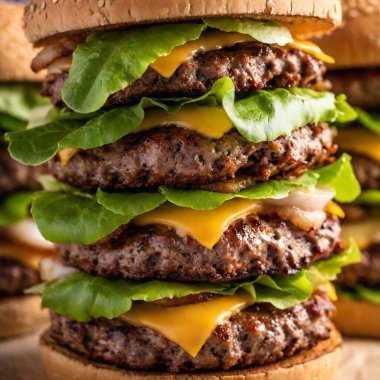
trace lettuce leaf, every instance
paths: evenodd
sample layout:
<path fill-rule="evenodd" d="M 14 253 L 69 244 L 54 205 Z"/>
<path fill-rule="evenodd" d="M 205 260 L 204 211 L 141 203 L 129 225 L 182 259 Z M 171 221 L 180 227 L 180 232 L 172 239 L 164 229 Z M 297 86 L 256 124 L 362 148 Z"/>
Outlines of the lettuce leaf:
<path fill-rule="evenodd" d="M 163 186 L 159 188 L 160 193 L 108 193 L 98 189 L 96 196 L 85 193 L 78 189 L 60 183 L 48 176 L 44 176 L 42 182 L 46 190 L 37 193 L 34 198 L 32 206 L 32 213 L 35 221 L 42 235 L 48 240 L 58 243 L 74 243 L 91 244 L 110 234 L 123 224 L 127 224 L 136 216 L 151 211 L 167 201 L 179 206 L 200 210 L 211 210 L 234 198 L 242 198 L 255 200 L 262 199 L 278 199 L 285 198 L 292 191 L 298 188 L 313 190 L 317 184 L 328 185 L 338 193 L 341 183 L 334 180 L 334 172 L 347 187 L 352 189 L 351 202 L 360 192 L 355 193 L 356 182 L 351 177 L 352 168 L 345 154 L 335 163 L 330 165 L 319 174 L 319 170 L 308 172 L 296 180 L 288 181 L 274 180 L 259 184 L 237 193 L 231 194 L 219 193 L 200 190 L 177 190 Z M 341 175 L 346 172 L 347 178 Z M 342 165 L 347 166 L 342 171 Z"/>
<path fill-rule="evenodd" d="M 34 192 L 19 192 L 7 196 L 7 197 L 2 199 L 0 203 L 0 226 L 7 226 L 21 221 L 26 218 L 29 214 L 33 196 Z"/>
<path fill-rule="evenodd" d="M 360 185 L 356 177 L 351 164 L 351 157 L 347 154 L 343 154 L 337 161 L 332 164 L 322 167 L 314 171 L 319 177 L 318 184 L 334 189 L 336 194 L 334 199 L 342 203 L 349 203 L 355 200 L 360 194 L 361 190 Z"/>
<path fill-rule="evenodd" d="M 45 125 L 28 130 L 8 133 L 9 150 L 13 158 L 24 164 L 35 165 L 41 164 L 52 158 L 58 151 L 67 148 L 89 149 L 112 143 L 138 129 L 144 118 L 144 109 L 150 107 L 158 107 L 170 112 L 175 112 L 187 104 L 222 106 L 238 131 L 248 140 L 253 142 L 270 141 L 274 140 L 280 136 L 289 135 L 295 130 L 304 126 L 310 122 L 333 122 L 347 113 L 348 104 L 328 92 L 319 93 L 308 89 L 294 88 L 289 90 L 283 89 L 256 91 L 249 94 L 243 99 L 235 99 L 235 92 L 233 83 L 230 78 L 222 78 L 216 82 L 211 90 L 206 94 L 198 98 L 178 98 L 162 100 L 143 98 L 139 104 L 129 107 L 122 107 L 103 112 L 86 116 L 74 113 L 58 115 L 56 119 Z"/>
<path fill-rule="evenodd" d="M 0 84 L 0 113 L 10 116 L 21 121 L 27 122 L 31 117 L 34 108 L 48 103 L 48 100 L 40 95 L 40 86 L 36 84 Z"/>
<path fill-rule="evenodd" d="M 356 300 L 362 300 L 370 302 L 377 305 L 380 305 L 380 287 L 378 286 L 373 287 L 369 287 L 359 284 L 351 288 L 339 286 L 337 288 L 338 296 L 342 298 L 346 298 Z"/>
<path fill-rule="evenodd" d="M 158 25 L 124 31 L 110 31 L 94 33 L 89 36 L 86 41 L 77 47 L 73 55 L 73 62 L 68 79 L 62 91 L 62 99 L 68 107 L 77 112 L 88 113 L 96 111 L 102 107 L 110 95 L 128 86 L 141 77 L 148 67 L 152 63 L 159 57 L 168 55 L 172 49 L 189 41 L 197 39 L 205 28 L 205 24 L 189 23 L 182 23 L 178 24 L 170 24 Z"/>
<path fill-rule="evenodd" d="M 5 113 L 0 113 L 0 131 L 12 131 L 16 130 L 25 129 L 27 125 L 27 122 L 18 119 L 9 115 L 3 114 Z"/>
<path fill-rule="evenodd" d="M 292 35 L 287 27 L 276 22 L 264 20 L 242 19 L 224 17 L 220 18 L 209 18 L 204 20 L 204 23 L 209 27 L 217 29 L 226 32 L 237 32 L 243 34 L 249 35 L 256 40 L 262 43 L 269 44 L 275 44 L 280 46 L 284 46 L 294 41 Z"/>
<path fill-rule="evenodd" d="M 80 322 L 84 322 L 96 318 L 102 318 L 113 319 L 129 311 L 135 301 L 151 302 L 166 298 L 183 297 L 188 295 L 206 292 L 226 296 L 235 294 L 238 290 L 248 292 L 256 303 L 270 303 L 280 309 L 287 309 L 309 299 L 318 286 L 326 281 L 335 279 L 336 274 L 340 272 L 343 265 L 353 262 L 354 256 L 352 252 L 358 248 L 354 245 L 337 257 L 325 261 L 323 266 L 313 266 L 296 274 L 283 276 L 277 275 L 261 275 L 253 279 L 219 283 L 184 283 L 161 281 L 154 281 L 142 282 L 123 280 L 117 280 L 89 275 L 81 272 L 76 272 L 57 281 L 29 289 L 28 293 L 42 293 L 43 298 L 42 305 L 58 313 Z"/>
<path fill-rule="evenodd" d="M 366 190 L 362 191 L 362 192 L 356 201 L 358 204 L 365 205 L 380 205 L 380 190 L 374 189 L 372 190 Z"/>
<path fill-rule="evenodd" d="M 357 120 L 360 124 L 368 129 L 372 132 L 378 135 L 380 135 L 380 114 L 371 113 L 371 114 L 359 108 L 355 108 L 355 110 L 357 114 L 358 115 Z"/>

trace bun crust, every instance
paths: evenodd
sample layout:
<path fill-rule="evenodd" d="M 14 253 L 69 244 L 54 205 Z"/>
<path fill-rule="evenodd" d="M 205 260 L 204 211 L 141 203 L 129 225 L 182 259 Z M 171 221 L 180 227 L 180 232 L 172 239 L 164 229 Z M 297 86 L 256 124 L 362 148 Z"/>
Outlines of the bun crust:
<path fill-rule="evenodd" d="M 25 10 L 26 33 L 31 42 L 35 44 L 41 43 L 42 40 L 66 33 L 120 27 L 128 25 L 197 19 L 220 16 L 252 17 L 277 20 L 288 24 L 294 34 L 305 37 L 325 33 L 340 24 L 342 15 L 340 0 L 279 0 L 275 1 L 261 0 L 138 0 L 67 0 L 63 1 L 43 0 L 31 0 Z"/>
<path fill-rule="evenodd" d="M 21 4 L 9 3 L 0 1 L 0 30 L 2 31 L 0 34 L 0 81 L 6 82 L 11 81 L 15 82 L 22 81 L 37 81 L 43 78 L 43 73 L 39 76 L 32 72 L 30 65 L 31 61 L 37 53 L 37 52 L 26 39 L 22 26 L 23 8 Z"/>
<path fill-rule="evenodd" d="M 25 334 L 37 330 L 47 324 L 48 320 L 48 310 L 41 310 L 41 300 L 40 296 L 20 296 L 16 297 L 5 297 L 0 300 L 0 338 L 8 338 L 13 336 Z"/>
<path fill-rule="evenodd" d="M 330 339 L 320 343 L 312 349 L 298 354 L 290 358 L 273 364 L 250 369 L 213 373 L 191 374 L 162 374 L 145 372 L 129 371 L 88 361 L 62 347 L 58 346 L 56 342 L 49 337 L 49 331 L 45 332 L 41 339 L 41 347 L 42 357 L 46 373 L 51 380 L 90 380 L 94 379 L 111 380 L 192 380 L 201 379 L 205 380 L 282 380 L 303 379 L 326 380 L 331 379 L 338 365 L 340 357 L 341 336 L 334 328 Z"/>
<path fill-rule="evenodd" d="M 337 327 L 343 334 L 351 336 L 374 338 L 380 338 L 380 306 L 366 301 L 362 301 L 346 299 L 339 299 L 337 303 L 337 313 L 334 319 L 334 321 Z"/>
<path fill-rule="evenodd" d="M 321 48 L 328 54 L 332 55 L 336 59 L 336 64 L 332 67 L 335 69 L 380 67 L 380 1 L 375 2 L 371 0 L 345 0 L 343 6 L 344 14 L 342 27 L 336 30 L 332 35 L 316 41 Z"/>

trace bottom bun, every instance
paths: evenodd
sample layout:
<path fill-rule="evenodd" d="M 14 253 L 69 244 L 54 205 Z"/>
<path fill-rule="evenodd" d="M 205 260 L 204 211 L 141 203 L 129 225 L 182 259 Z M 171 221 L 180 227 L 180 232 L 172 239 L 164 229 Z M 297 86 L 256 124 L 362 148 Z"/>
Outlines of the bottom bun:
<path fill-rule="evenodd" d="M 32 332 L 38 330 L 43 326 L 47 324 L 49 319 L 49 314 L 47 310 L 41 308 L 41 296 L 25 296 L 20 296 L 0 298 L 0 338 L 7 338 Z"/>
<path fill-rule="evenodd" d="M 380 338 L 380 306 L 366 301 L 346 299 L 339 299 L 337 302 L 337 313 L 334 319 L 334 321 L 337 327 L 343 334 L 353 336 L 361 337 Z"/>
<path fill-rule="evenodd" d="M 341 337 L 337 330 L 333 329 L 330 339 L 321 342 L 311 349 L 300 353 L 290 358 L 268 365 L 240 370 L 221 372 L 177 374 L 130 371 L 111 366 L 88 361 L 76 354 L 58 345 L 49 335 L 49 331 L 45 332 L 41 339 L 41 348 L 43 363 L 47 374 L 50 380 L 91 380 L 95 379 L 110 380 L 192 380 L 200 379 L 209 380 L 287 380 L 303 379 L 327 380 L 332 378 L 338 365 L 340 357 Z"/>

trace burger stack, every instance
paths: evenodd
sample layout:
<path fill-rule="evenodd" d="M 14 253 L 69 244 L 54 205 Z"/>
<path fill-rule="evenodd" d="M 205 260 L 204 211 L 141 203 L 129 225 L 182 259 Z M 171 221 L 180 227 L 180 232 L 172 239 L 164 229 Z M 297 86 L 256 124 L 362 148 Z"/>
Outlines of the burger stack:
<path fill-rule="evenodd" d="M 337 140 L 341 150 L 352 155 L 355 172 L 362 188 L 362 193 L 355 203 L 346 206 L 346 218 L 343 227 L 343 237 L 347 244 L 348 237 L 354 236 L 363 253 L 362 262 L 345 269 L 339 279 L 339 301 L 336 322 L 344 333 L 359 336 L 380 337 L 380 206 L 380 49 L 379 45 L 380 29 L 380 2 L 361 1 L 363 2 L 344 1 L 344 26 L 336 31 L 333 35 L 322 40 L 321 44 L 328 52 L 336 56 L 336 63 L 328 74 L 335 92 L 345 92 L 358 115 L 357 120 L 348 127 L 340 128 Z"/>
<path fill-rule="evenodd" d="M 335 292 L 331 283 L 344 265 L 359 261 L 360 256 L 354 242 L 343 251 L 340 240 L 341 209 L 333 200 L 350 203 L 360 192 L 347 154 L 337 158 L 332 123 L 352 121 L 356 114 L 343 98 L 328 92 L 324 63 L 333 61 L 315 45 L 301 38 L 330 30 L 340 22 L 340 2 L 331 0 L 319 6 L 312 1 L 292 1 L 292 7 L 268 6 L 252 1 L 190 1 L 117 1 L 109 2 L 32 0 L 25 9 L 25 22 L 28 39 L 44 48 L 33 61 L 34 70 L 48 69 L 43 91 L 56 107 L 39 127 L 7 135 L 11 155 L 24 164 L 37 165 L 49 161 L 51 177 L 43 180 L 44 190 L 35 195 L 31 212 L 43 236 L 57 245 L 61 260 L 42 268 L 43 283 L 28 292 L 43 294 L 43 305 L 51 310 L 51 326 L 40 339 L 45 368 L 51 379 L 84 378 L 174 378 L 226 378 L 232 375 L 250 378 L 330 378 L 336 368 L 341 340 L 331 321 Z"/>

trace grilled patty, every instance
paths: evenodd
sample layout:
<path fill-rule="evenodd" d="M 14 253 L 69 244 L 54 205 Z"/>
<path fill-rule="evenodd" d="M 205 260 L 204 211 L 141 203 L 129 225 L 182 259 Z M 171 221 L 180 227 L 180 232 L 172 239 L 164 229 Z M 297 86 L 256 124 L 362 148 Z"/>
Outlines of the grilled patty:
<path fill-rule="evenodd" d="M 39 283 L 40 281 L 39 273 L 35 270 L 16 260 L 4 257 L 0 257 L 0 296 L 10 296 L 22 294 L 24 290 L 30 287 Z"/>
<path fill-rule="evenodd" d="M 331 301 L 324 293 L 315 293 L 311 299 L 304 303 L 283 311 L 266 304 L 259 304 L 235 315 L 215 329 L 197 356 L 193 358 L 177 345 L 151 329 L 142 327 L 134 327 L 121 321 L 100 319 L 85 323 L 74 322 L 65 317 L 53 313 L 50 336 L 57 343 L 91 360 L 103 362 L 130 369 L 181 372 L 209 370 L 220 370 L 272 363 L 295 354 L 299 351 L 311 348 L 320 341 L 329 338 L 332 326 L 329 319 L 335 309 Z"/>
<path fill-rule="evenodd" d="M 375 286 L 380 285 L 380 243 L 372 243 L 368 248 L 362 251 L 363 254 L 361 263 L 348 266 L 344 268 L 342 272 L 339 276 L 337 282 L 342 285 L 350 287 L 354 286 L 357 284 L 362 284 L 368 286 Z"/>
<path fill-rule="evenodd" d="M 25 190 L 36 190 L 40 188 L 40 185 L 37 180 L 39 175 L 46 171 L 46 167 L 43 166 L 39 167 L 25 166 L 13 160 L 9 155 L 5 147 L 0 147 L 0 196 L 16 191 Z"/>
<path fill-rule="evenodd" d="M 329 83 L 324 80 L 323 76 L 326 70 L 325 66 L 321 61 L 302 51 L 293 49 L 289 50 L 275 47 L 255 42 L 237 44 L 233 47 L 200 53 L 191 59 L 182 64 L 170 78 L 165 78 L 151 68 L 147 69 L 143 76 L 128 87 L 110 96 L 105 107 L 112 107 L 138 101 L 144 96 L 151 97 L 199 96 L 207 92 L 218 79 L 228 77 L 233 80 L 237 92 L 244 92 L 255 90 L 275 88 L 308 87 L 323 89 L 329 88 Z M 43 94 L 51 97 L 53 104 L 62 105 L 61 91 L 68 77 L 68 72 L 49 74 L 45 80 Z M 67 46 L 63 50 L 66 55 L 70 55 Z"/>
<path fill-rule="evenodd" d="M 164 225 L 150 225 L 141 227 L 130 225 L 121 228 L 116 232 L 99 242 L 91 245 L 72 244 L 58 245 L 58 250 L 65 264 L 76 267 L 86 272 L 107 277 L 143 280 L 148 279 L 167 279 L 187 281 L 216 281 L 237 279 L 265 273 L 272 274 L 290 274 L 308 266 L 315 261 L 328 258 L 340 250 L 340 228 L 338 218 L 329 215 L 321 228 L 307 232 L 284 220 L 275 215 L 262 216 L 250 213 L 246 218 L 239 219 L 231 224 L 211 250 L 204 247 L 191 237 L 178 235 L 174 229 Z"/>
<path fill-rule="evenodd" d="M 326 78 L 332 82 L 333 91 L 337 94 L 346 94 L 351 105 L 371 110 L 372 109 L 379 109 L 380 105 L 380 68 L 358 68 L 356 69 L 350 69 L 335 71 L 330 71 L 326 74 Z"/>
<path fill-rule="evenodd" d="M 360 184 L 363 189 L 380 189 L 380 164 L 370 158 L 363 156 L 355 154 L 351 154 L 353 167 L 357 178 Z"/>
<path fill-rule="evenodd" d="M 127 136 L 117 142 L 98 148 L 78 152 L 66 164 L 62 164 L 58 155 L 50 164 L 51 173 L 60 180 L 90 191 L 100 187 L 105 190 L 122 190 L 155 187 L 165 185 L 173 187 L 196 187 L 233 178 L 238 174 L 246 174 L 256 181 L 266 181 L 270 179 L 285 179 L 299 176 L 309 169 L 332 162 L 336 147 L 333 143 L 334 130 L 323 124 L 318 126 L 310 125 L 297 130 L 287 137 L 280 137 L 274 141 L 257 143 L 251 143 L 236 131 L 232 130 L 219 139 L 206 138 L 190 130 L 174 126 L 159 128 Z"/>

